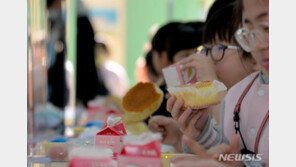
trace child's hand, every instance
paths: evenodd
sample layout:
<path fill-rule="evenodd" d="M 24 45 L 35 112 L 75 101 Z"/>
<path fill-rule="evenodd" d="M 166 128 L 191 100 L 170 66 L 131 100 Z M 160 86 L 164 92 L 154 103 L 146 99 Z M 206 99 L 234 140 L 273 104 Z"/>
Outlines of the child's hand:
<path fill-rule="evenodd" d="M 154 132 L 158 132 L 162 133 L 162 143 L 174 146 L 178 152 L 183 152 L 182 149 L 182 142 L 181 144 L 182 135 L 183 135 L 178 126 L 176 122 L 171 118 L 163 116 L 152 116 L 154 117 L 150 118 L 148 126 L 151 131 Z"/>
<path fill-rule="evenodd" d="M 197 142 L 194 141 L 188 137 L 184 135 L 183 137 L 183 141 L 193 152 L 197 156 L 189 156 L 179 157 L 171 159 L 171 161 L 174 165 L 176 167 L 218 167 L 228 167 L 221 163 L 213 159 L 213 155 L 208 152 Z"/>
<path fill-rule="evenodd" d="M 197 82 L 198 81 L 214 80 L 218 80 L 217 77 L 217 76 L 214 63 L 211 58 L 210 56 L 206 56 L 197 54 L 194 54 L 178 62 L 183 65 L 182 69 L 185 69 L 191 67 L 195 69 L 196 71 Z"/>
<path fill-rule="evenodd" d="M 173 96 L 168 99 L 167 104 L 167 109 L 171 114 L 174 119 L 177 123 L 183 133 L 184 134 L 192 138 L 195 138 L 199 136 L 199 135 L 202 131 L 207 121 L 208 117 L 208 112 L 204 109 L 197 111 L 192 112 L 191 108 L 188 108 L 184 111 L 181 110 L 184 101 L 180 100 L 176 101 L 176 98 Z"/>

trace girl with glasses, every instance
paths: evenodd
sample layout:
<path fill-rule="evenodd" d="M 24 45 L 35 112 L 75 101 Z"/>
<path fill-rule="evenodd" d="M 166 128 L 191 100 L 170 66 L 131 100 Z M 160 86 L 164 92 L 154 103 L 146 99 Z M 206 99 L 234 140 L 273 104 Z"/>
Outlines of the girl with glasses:
<path fill-rule="evenodd" d="M 235 35 L 238 42 L 244 50 L 251 53 L 259 67 L 260 71 L 251 74 L 235 85 L 229 90 L 225 98 L 220 112 L 221 118 L 221 122 L 219 126 L 213 125 L 209 119 L 203 124 L 204 120 L 199 120 L 199 125 L 195 128 L 200 130 L 198 136 L 194 141 L 188 137 L 184 137 L 184 143 L 190 147 L 191 151 L 201 156 L 209 158 L 207 161 L 201 161 L 196 158 L 185 158 L 181 160 L 175 160 L 175 166 L 206 166 L 210 167 L 219 166 L 257 166 L 261 167 L 268 166 L 269 158 L 269 23 L 269 0 L 237 0 L 239 20 L 242 22 L 242 27 L 237 30 Z M 229 143 L 230 140 L 230 147 L 224 147 L 224 153 L 231 153 L 243 155 L 248 155 L 256 158 L 251 160 L 243 159 L 238 161 L 234 160 L 230 161 L 219 162 L 212 159 L 213 152 L 201 151 L 201 145 L 205 148 L 214 148 L 221 147 L 221 143 Z"/>
<path fill-rule="evenodd" d="M 193 67 L 196 71 L 198 81 L 213 80 L 218 80 L 224 83 L 228 89 L 228 90 L 234 85 L 253 72 L 256 63 L 250 54 L 241 49 L 237 43 L 234 35 L 236 31 L 239 27 L 239 23 L 235 23 L 234 14 L 234 5 L 231 3 L 213 13 L 213 16 L 209 18 L 206 23 L 203 35 L 204 40 L 203 41 L 204 45 L 198 48 L 197 53 L 186 59 L 181 60 L 180 63 L 183 64 L 183 68 Z M 178 119 L 183 116 L 178 114 L 180 107 L 173 107 L 176 102 L 174 97 L 170 98 L 167 104 L 170 109 L 175 109 L 170 111 L 173 116 L 178 115 L 174 119 L 180 122 L 183 122 Z M 217 123 L 219 123 L 220 116 L 219 115 L 220 109 L 220 105 L 210 107 L 210 111 L 214 118 Z M 185 113 L 191 111 L 189 108 Z M 182 105 L 183 101 L 178 103 Z M 184 125 L 180 128 L 185 128 Z"/>

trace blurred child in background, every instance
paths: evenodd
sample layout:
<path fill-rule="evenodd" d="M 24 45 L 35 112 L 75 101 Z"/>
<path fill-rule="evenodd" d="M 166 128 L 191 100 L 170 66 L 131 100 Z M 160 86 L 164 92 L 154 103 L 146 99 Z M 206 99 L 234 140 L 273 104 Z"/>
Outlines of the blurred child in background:
<path fill-rule="evenodd" d="M 198 22 L 180 23 L 172 22 L 174 23 L 169 23 L 159 29 L 152 40 L 152 50 L 151 55 L 150 62 L 151 72 L 154 72 L 161 80 L 156 81 L 160 88 L 164 93 L 164 98 L 162 103 L 160 107 L 153 115 L 158 115 L 171 116 L 166 109 L 166 104 L 168 96 L 167 88 L 163 78 L 162 72 L 162 68 L 168 67 L 169 65 L 173 64 L 182 59 L 185 58 L 194 53 L 195 48 L 201 44 L 202 40 L 203 22 Z"/>
<path fill-rule="evenodd" d="M 96 59 L 99 59 L 97 66 L 97 71 L 99 76 L 102 76 L 104 82 L 107 88 L 110 92 L 112 94 L 118 97 L 123 97 L 127 91 L 129 87 L 129 82 L 127 74 L 125 70 L 122 66 L 111 59 L 110 51 L 108 47 L 104 41 L 98 38 L 96 40 Z"/>

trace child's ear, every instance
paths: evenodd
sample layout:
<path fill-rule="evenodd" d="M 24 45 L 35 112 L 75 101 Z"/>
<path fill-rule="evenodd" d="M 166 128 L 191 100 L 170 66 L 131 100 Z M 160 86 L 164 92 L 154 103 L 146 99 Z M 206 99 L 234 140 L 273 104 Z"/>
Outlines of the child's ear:
<path fill-rule="evenodd" d="M 166 51 L 162 51 L 160 55 L 161 58 L 168 58 L 168 55 Z"/>
<path fill-rule="evenodd" d="M 167 52 L 166 51 L 162 51 L 160 55 L 160 58 L 163 64 L 168 65 L 166 64 L 170 64 L 169 58 Z"/>

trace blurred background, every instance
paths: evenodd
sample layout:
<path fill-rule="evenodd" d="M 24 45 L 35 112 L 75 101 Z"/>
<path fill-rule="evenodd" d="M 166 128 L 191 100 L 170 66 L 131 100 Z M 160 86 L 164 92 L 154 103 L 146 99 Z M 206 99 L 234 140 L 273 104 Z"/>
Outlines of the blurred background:
<path fill-rule="evenodd" d="M 81 123 L 76 119 L 83 116 L 83 111 L 95 97 L 111 94 L 117 97 L 122 97 L 129 88 L 144 79 L 141 72 L 144 61 L 144 57 L 151 48 L 150 40 L 159 27 L 169 22 L 176 21 L 184 22 L 191 21 L 204 21 L 209 7 L 214 0 L 27 0 L 28 14 L 27 21 L 28 31 L 27 35 L 28 43 L 28 143 L 28 154 L 35 143 L 56 134 L 72 136 L 73 132 L 68 128 Z M 53 130 L 48 133 L 48 129 Z"/>

